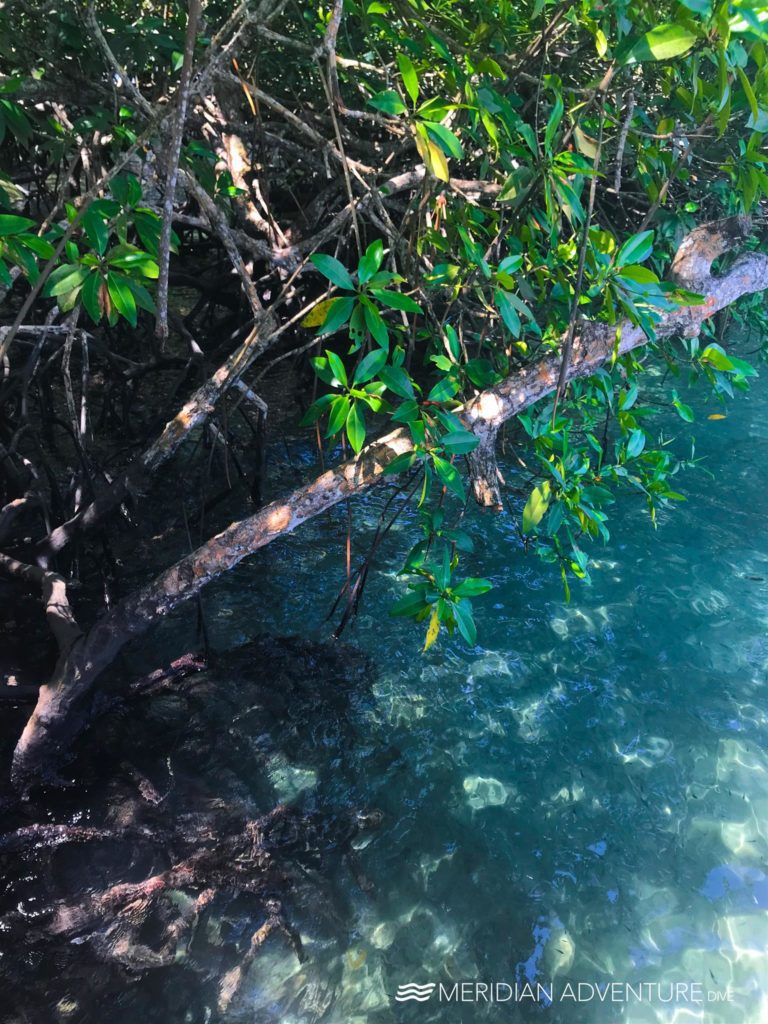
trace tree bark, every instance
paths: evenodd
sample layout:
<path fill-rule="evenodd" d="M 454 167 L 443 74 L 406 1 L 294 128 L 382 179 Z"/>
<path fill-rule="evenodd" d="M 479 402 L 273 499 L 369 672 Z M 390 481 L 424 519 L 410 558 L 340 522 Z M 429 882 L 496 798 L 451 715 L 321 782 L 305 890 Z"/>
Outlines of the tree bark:
<path fill-rule="evenodd" d="M 128 641 L 143 634 L 154 622 L 199 592 L 207 583 L 225 573 L 255 551 L 354 494 L 360 493 L 380 480 L 383 470 L 396 457 L 414 449 L 409 431 L 403 427 L 366 446 L 358 456 L 325 473 L 241 522 L 236 522 L 119 603 L 97 623 L 86 636 L 77 638 L 50 682 L 41 687 L 38 703 L 16 747 L 12 769 L 14 784 L 23 790 L 47 777 L 88 721 L 90 697 L 97 679 Z M 672 266 L 673 278 L 682 285 L 705 296 L 704 302 L 664 313 L 656 327 L 656 336 L 697 335 L 704 320 L 744 295 L 768 289 L 768 254 L 751 253 L 738 257 L 727 275 L 712 277 L 711 263 L 750 233 L 749 218 L 737 217 L 696 228 L 682 243 Z M 464 409 L 464 420 L 481 442 L 469 458 L 475 496 L 482 506 L 501 507 L 501 495 L 494 446 L 500 425 L 557 388 L 561 362 L 557 351 L 476 396 Z M 584 320 L 574 340 L 567 380 L 592 374 L 614 351 L 618 327 Z M 624 320 L 617 349 L 622 354 L 646 344 L 648 339 L 641 329 Z"/>

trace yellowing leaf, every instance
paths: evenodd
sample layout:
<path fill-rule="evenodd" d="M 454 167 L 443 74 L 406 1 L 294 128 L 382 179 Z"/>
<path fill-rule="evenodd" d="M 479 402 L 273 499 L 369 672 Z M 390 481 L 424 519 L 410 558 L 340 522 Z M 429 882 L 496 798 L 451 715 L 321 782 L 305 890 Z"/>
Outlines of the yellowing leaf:
<path fill-rule="evenodd" d="M 595 36 L 596 49 L 599 57 L 603 58 L 607 52 L 608 46 L 608 42 L 604 32 L 601 29 L 597 29 Z"/>
<path fill-rule="evenodd" d="M 444 153 L 434 142 L 417 130 L 415 134 L 415 140 L 418 152 L 427 169 L 438 179 L 448 182 L 450 177 L 447 161 Z M 417 129 L 422 126 L 418 125 Z"/>
<path fill-rule="evenodd" d="M 708 420 L 723 420 L 727 418 L 724 414 L 716 413 L 708 416 Z"/>
<path fill-rule="evenodd" d="M 522 523 L 523 533 L 530 534 L 542 519 L 548 508 L 551 500 L 551 489 L 549 481 L 545 480 L 533 490 L 523 510 Z"/>
<path fill-rule="evenodd" d="M 335 300 L 331 298 L 319 303 L 310 310 L 300 322 L 301 327 L 314 327 L 319 326 L 324 323 L 329 308 Z"/>
<path fill-rule="evenodd" d="M 574 136 L 578 150 L 585 156 L 594 160 L 597 154 L 598 145 L 596 140 L 589 136 L 577 125 L 574 127 Z"/>
<path fill-rule="evenodd" d="M 429 146 L 431 169 L 435 177 L 446 182 L 450 181 L 450 175 L 446 157 L 442 150 L 434 143 L 430 141 Z"/>
<path fill-rule="evenodd" d="M 440 623 L 437 608 L 434 608 L 432 612 L 428 629 L 426 634 L 425 643 L 423 648 L 423 652 L 428 651 L 430 647 L 434 644 L 438 636 L 440 628 Z"/>

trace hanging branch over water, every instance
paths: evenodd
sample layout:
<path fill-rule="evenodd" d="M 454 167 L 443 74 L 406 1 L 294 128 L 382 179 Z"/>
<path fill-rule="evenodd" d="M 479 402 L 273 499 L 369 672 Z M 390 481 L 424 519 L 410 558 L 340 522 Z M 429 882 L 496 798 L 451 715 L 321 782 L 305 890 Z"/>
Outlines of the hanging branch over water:
<path fill-rule="evenodd" d="M 151 583 L 123 600 L 97 622 L 87 635 L 76 639 L 50 681 L 41 687 L 38 703 L 16 747 L 12 779 L 21 790 L 50 776 L 89 720 L 91 696 L 98 678 L 128 641 L 143 634 L 158 620 L 265 545 L 296 530 L 300 525 L 379 482 L 385 468 L 397 457 L 414 450 L 410 432 L 403 427 L 364 447 L 361 453 L 227 529 L 157 576 Z M 662 313 L 655 329 L 657 338 L 697 335 L 706 319 L 745 296 L 768 288 L 768 254 L 749 253 L 739 256 L 725 275 L 713 276 L 712 262 L 732 250 L 751 233 L 750 218 L 741 215 L 696 228 L 682 241 L 671 268 L 674 282 L 703 296 L 703 302 Z M 482 391 L 465 407 L 462 418 L 481 443 L 468 457 L 475 498 L 482 506 L 499 508 L 502 504 L 494 442 L 503 423 L 557 389 L 562 361 L 558 352 L 510 375 L 500 384 Z M 592 374 L 617 351 L 621 355 L 647 344 L 649 339 L 641 328 L 626 320 L 617 326 L 582 320 L 573 341 L 566 382 Z M 201 414 L 201 403 L 195 402 L 188 412 L 179 414 L 165 429 L 169 445 L 187 432 L 187 417 Z M 156 464 L 154 457 L 149 457 L 148 468 Z M 163 443 L 158 458 L 167 450 Z"/>

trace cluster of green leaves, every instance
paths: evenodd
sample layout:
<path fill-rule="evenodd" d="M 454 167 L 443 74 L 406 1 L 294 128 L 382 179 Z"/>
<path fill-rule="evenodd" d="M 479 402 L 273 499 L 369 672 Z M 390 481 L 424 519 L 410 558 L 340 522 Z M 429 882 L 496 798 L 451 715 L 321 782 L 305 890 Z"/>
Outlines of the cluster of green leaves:
<path fill-rule="evenodd" d="M 448 549 L 444 547 L 441 559 L 413 567 L 412 571 L 418 579 L 408 585 L 408 593 L 391 608 L 391 615 L 411 618 L 418 622 L 429 621 L 423 650 L 428 650 L 438 637 L 441 626 L 445 627 L 451 636 L 456 629 L 468 644 L 473 645 L 477 642 L 477 632 L 472 610 L 471 599 L 482 595 L 493 588 L 489 580 L 478 578 L 467 578 L 457 583 L 452 581 L 452 574 L 458 563 L 458 556 L 454 554 L 453 559 Z"/>
<path fill-rule="evenodd" d="M 439 180 L 449 181 L 450 176 L 448 158 L 463 159 L 464 151 L 458 136 L 443 122 L 450 111 L 458 110 L 460 105 L 435 97 L 419 104 L 421 89 L 418 73 L 409 55 L 401 51 L 396 55 L 403 87 L 411 103 L 411 110 L 400 94 L 392 89 L 384 90 L 371 97 L 368 102 L 372 107 L 394 117 L 405 115 L 409 122 L 417 150 L 428 170 Z"/>
<path fill-rule="evenodd" d="M 9 264 L 20 268 L 31 283 L 35 283 L 39 275 L 38 259 L 50 259 L 54 253 L 54 248 L 48 238 L 41 237 L 35 232 L 36 224 L 34 220 L 14 214 L 0 213 L 0 281 L 9 288 L 12 284 L 12 278 L 9 269 Z"/>
<path fill-rule="evenodd" d="M 45 297 L 55 297 L 61 310 L 70 311 L 80 302 L 94 323 L 99 323 L 105 315 L 111 326 L 122 316 L 134 328 L 137 324 L 139 308 L 154 313 L 154 301 L 145 283 L 158 278 L 159 270 L 156 259 L 162 225 L 159 215 L 142 204 L 142 187 L 134 175 L 122 174 L 112 181 L 112 198 L 98 199 L 91 204 L 80 222 L 80 239 L 65 242 L 64 259 L 48 277 L 44 289 Z M 70 224 L 77 215 L 77 208 L 67 203 L 66 211 Z M 178 237 L 173 237 L 173 249 L 178 247 Z M 135 244 L 130 238 L 136 238 L 142 245 Z"/>

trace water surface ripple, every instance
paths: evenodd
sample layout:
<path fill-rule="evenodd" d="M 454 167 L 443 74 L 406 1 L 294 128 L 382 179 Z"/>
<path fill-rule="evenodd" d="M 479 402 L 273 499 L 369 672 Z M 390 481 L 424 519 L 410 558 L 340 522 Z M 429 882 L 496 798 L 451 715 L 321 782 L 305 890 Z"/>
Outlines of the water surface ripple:
<path fill-rule="evenodd" d="M 359 855 L 376 891 L 362 894 L 350 878 L 339 878 L 348 903 L 334 936 L 313 937 L 314 907 L 299 911 L 311 962 L 301 966 L 277 941 L 256 961 L 245 1000 L 246 1019 L 287 1024 L 390 1022 L 550 1021 L 554 1024 L 690 1024 L 758 1024 L 768 1020 L 768 715 L 765 686 L 768 661 L 768 541 L 764 506 L 768 475 L 768 395 L 760 380 L 753 395 L 735 402 L 726 420 L 696 421 L 697 452 L 714 475 L 694 471 L 675 483 L 690 499 L 653 528 L 632 498 L 623 499 L 613 517 L 611 544 L 596 549 L 592 586 L 576 584 L 568 606 L 557 573 L 520 550 L 509 516 L 469 515 L 477 547 L 472 572 L 492 577 L 497 589 L 477 603 L 480 644 L 474 651 L 449 640 L 422 656 L 418 633 L 382 612 L 398 587 L 390 570 L 407 541 L 398 525 L 372 578 L 361 615 L 346 638 L 370 653 L 379 670 L 349 749 L 324 749 L 323 721 L 307 722 L 314 763 L 282 765 L 276 791 L 326 805 L 376 805 L 386 813 L 384 825 Z M 208 603 L 221 642 L 246 640 L 255 624 L 284 634 L 287 623 L 311 636 L 327 636 L 325 617 L 340 579 L 344 514 L 339 513 L 266 550 L 213 591 Z M 394 999 L 399 984 L 467 981 L 554 985 L 656 984 L 651 1001 L 453 1003 Z M 379 494 L 353 510 L 361 550 L 384 498 Z M 704 1003 L 661 1001 L 674 982 L 702 986 Z M 669 420 L 670 432 L 689 429 Z"/>

